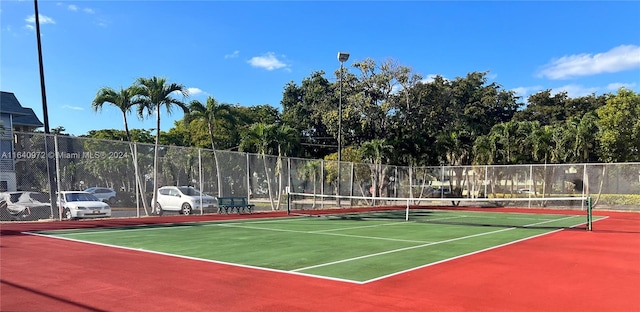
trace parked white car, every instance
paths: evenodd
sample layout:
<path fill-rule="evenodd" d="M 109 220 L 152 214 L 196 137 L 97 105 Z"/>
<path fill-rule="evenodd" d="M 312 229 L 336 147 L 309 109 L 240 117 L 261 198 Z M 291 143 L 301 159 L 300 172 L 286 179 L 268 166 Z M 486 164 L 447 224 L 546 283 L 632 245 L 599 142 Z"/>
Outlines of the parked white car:
<path fill-rule="evenodd" d="M 91 187 L 83 191 L 94 195 L 94 196 L 103 201 L 109 204 L 114 205 L 116 202 L 116 195 L 117 195 L 116 191 L 111 188 L 103 187 Z"/>
<path fill-rule="evenodd" d="M 4 192 L 0 193 L 0 221 L 18 220 L 19 221 L 28 220 L 51 219 L 51 206 L 49 202 L 49 195 L 44 193 L 25 191 L 19 191 L 15 192 Z"/>
<path fill-rule="evenodd" d="M 152 200 L 152 207 L 155 201 L 155 210 L 157 214 L 162 214 L 163 211 L 176 211 L 181 214 L 188 215 L 192 213 L 194 209 L 199 211 L 203 208 L 212 208 L 216 207 L 216 198 L 212 196 L 200 193 L 198 190 L 193 187 L 187 186 L 165 186 L 158 189 L 158 200 Z"/>
<path fill-rule="evenodd" d="M 111 210 L 110 206 L 88 192 L 80 191 L 63 191 L 59 193 L 58 200 L 58 205 L 62 210 L 64 219 L 69 220 L 79 218 L 86 218 L 107 217 L 111 217 Z"/>

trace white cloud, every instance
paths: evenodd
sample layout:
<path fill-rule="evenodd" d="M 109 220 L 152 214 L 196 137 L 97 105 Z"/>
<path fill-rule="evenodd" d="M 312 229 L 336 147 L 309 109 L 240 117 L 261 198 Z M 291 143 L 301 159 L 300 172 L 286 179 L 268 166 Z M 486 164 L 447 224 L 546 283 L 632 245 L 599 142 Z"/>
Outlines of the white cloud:
<path fill-rule="evenodd" d="M 230 54 L 226 54 L 224 57 L 225 59 L 232 58 L 237 58 L 239 56 L 240 52 L 241 51 L 236 50 L 234 51 Z"/>
<path fill-rule="evenodd" d="M 39 23 L 42 24 L 55 24 L 55 22 L 52 18 L 39 14 Z M 25 20 L 27 23 L 34 24 L 35 22 L 35 14 L 31 14 L 33 15 L 28 16 Z"/>
<path fill-rule="evenodd" d="M 599 53 L 594 55 L 585 53 L 581 54 L 564 56 L 553 60 L 549 63 L 543 66 L 543 68 L 538 74 L 538 76 L 553 79 L 564 79 L 581 76 L 586 76 L 604 73 L 610 73 L 623 71 L 636 68 L 640 68 L 640 46 L 630 45 L 621 45 L 603 53 Z"/>
<path fill-rule="evenodd" d="M 67 8 L 71 11 L 78 11 L 78 7 L 75 5 L 68 5 Z"/>
<path fill-rule="evenodd" d="M 262 56 L 252 57 L 248 62 L 251 66 L 265 69 L 270 71 L 275 69 L 286 68 L 288 65 L 279 60 L 273 52 L 269 52 Z"/>
<path fill-rule="evenodd" d="M 606 89 L 609 90 L 613 91 L 617 91 L 619 88 L 624 87 L 627 89 L 632 89 L 637 85 L 634 81 L 633 83 L 611 83 L 607 85 Z"/>
<path fill-rule="evenodd" d="M 62 107 L 63 109 L 80 110 L 84 110 L 84 108 L 82 107 L 67 105 L 63 105 Z"/>
<path fill-rule="evenodd" d="M 526 99 L 527 95 L 535 93 L 544 89 L 542 86 L 536 85 L 538 86 L 529 86 L 513 88 L 512 91 L 514 91 L 516 96 L 518 96 L 524 99 Z"/>
<path fill-rule="evenodd" d="M 197 95 L 202 93 L 204 92 L 200 89 L 195 87 L 190 87 L 192 88 L 188 88 L 187 90 L 190 96 L 191 95 Z"/>
<path fill-rule="evenodd" d="M 84 12 L 88 14 L 93 14 L 95 13 L 93 9 L 89 8 L 84 8 L 83 11 Z"/>
<path fill-rule="evenodd" d="M 430 83 L 434 81 L 437 76 L 439 76 L 439 74 L 429 74 L 423 79 L 419 81 L 422 83 Z M 440 75 L 444 80 L 445 81 L 450 81 L 449 79 Z"/>
<path fill-rule="evenodd" d="M 109 22 L 106 20 L 102 18 L 97 18 L 99 19 L 95 22 L 98 26 L 102 27 L 106 27 L 105 28 L 109 25 Z"/>
<path fill-rule="evenodd" d="M 571 98 L 586 96 L 599 92 L 599 88 L 595 87 L 585 87 L 580 85 L 574 84 L 569 84 L 564 86 L 563 86 L 552 89 L 552 93 L 555 94 L 562 92 L 567 92 L 567 95 Z"/>
<path fill-rule="evenodd" d="M 428 74 L 425 78 L 420 81 L 421 82 L 427 84 L 425 83 L 430 83 L 434 81 L 434 80 L 437 75 L 438 74 Z"/>

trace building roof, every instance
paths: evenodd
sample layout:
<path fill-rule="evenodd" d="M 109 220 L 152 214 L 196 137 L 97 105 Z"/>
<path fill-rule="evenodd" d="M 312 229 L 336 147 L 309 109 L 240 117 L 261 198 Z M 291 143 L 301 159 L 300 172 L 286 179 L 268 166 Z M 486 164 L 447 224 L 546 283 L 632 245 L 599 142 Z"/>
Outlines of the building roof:
<path fill-rule="evenodd" d="M 14 115 L 12 119 L 13 125 L 16 126 L 42 127 L 44 126 L 42 122 L 40 121 L 31 108 L 23 108 L 23 110 L 28 114 L 22 115 Z"/>
<path fill-rule="evenodd" d="M 25 115 L 27 114 L 13 93 L 1 91 L 0 94 L 0 113 L 8 113 L 14 115 Z"/>
<path fill-rule="evenodd" d="M 10 92 L 0 91 L 0 113 L 7 114 L 12 114 L 12 119 L 13 125 L 21 126 L 38 127 L 42 127 L 43 124 L 36 115 L 31 108 L 24 108 L 20 103 L 14 94 Z"/>

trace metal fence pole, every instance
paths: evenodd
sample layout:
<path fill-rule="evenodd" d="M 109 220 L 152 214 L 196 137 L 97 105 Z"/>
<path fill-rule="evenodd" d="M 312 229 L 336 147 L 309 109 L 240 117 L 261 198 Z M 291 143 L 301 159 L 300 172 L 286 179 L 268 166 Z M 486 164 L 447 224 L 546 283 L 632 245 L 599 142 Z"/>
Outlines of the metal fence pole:
<path fill-rule="evenodd" d="M 57 135 L 54 135 L 54 151 L 55 163 L 57 184 L 56 186 L 57 190 L 61 190 L 61 180 L 60 167 L 58 155 L 59 155 Z M 58 207 L 59 215 L 60 220 L 62 220 L 62 213 L 63 215 L 62 207 Z M 55 197 L 58 198 L 58 196 Z"/>
<path fill-rule="evenodd" d="M 198 149 L 198 153 L 199 177 L 199 182 L 200 194 L 202 195 L 203 193 L 203 172 L 202 165 L 201 148 Z M 202 200 L 202 196 L 201 195 L 200 197 L 200 214 L 203 215 L 204 213 L 204 208 Z"/>

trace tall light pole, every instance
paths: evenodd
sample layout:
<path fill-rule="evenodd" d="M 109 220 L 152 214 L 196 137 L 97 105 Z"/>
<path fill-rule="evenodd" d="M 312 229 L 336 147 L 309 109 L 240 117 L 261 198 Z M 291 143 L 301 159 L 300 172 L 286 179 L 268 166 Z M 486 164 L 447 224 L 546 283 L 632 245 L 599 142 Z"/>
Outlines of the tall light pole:
<path fill-rule="evenodd" d="M 37 44 L 38 60 L 40 80 L 40 85 L 42 101 L 45 138 L 45 144 L 44 146 L 46 155 L 49 155 L 50 134 L 48 110 L 46 94 L 44 70 L 43 63 L 41 37 L 39 15 L 39 9 L 37 0 L 34 0 L 34 12 Z M 57 199 L 56 201 L 57 187 L 56 181 L 54 174 L 57 170 L 55 160 L 47 156 L 47 173 L 49 181 L 49 192 L 51 207 L 52 218 L 54 218 L 57 211 L 58 217 L 62 218 L 62 210 L 57 208 Z"/>
<path fill-rule="evenodd" d="M 340 195 L 340 185 L 341 175 L 340 164 L 342 156 L 342 125 L 341 127 L 342 121 L 342 91 L 343 69 L 343 63 L 348 60 L 350 54 L 345 52 L 338 52 L 338 59 L 340 63 L 340 73 L 339 92 L 338 125 L 338 153 L 337 190 L 337 195 Z M 338 206 L 340 206 L 340 200 L 338 197 Z"/>

